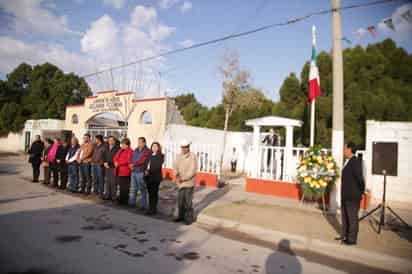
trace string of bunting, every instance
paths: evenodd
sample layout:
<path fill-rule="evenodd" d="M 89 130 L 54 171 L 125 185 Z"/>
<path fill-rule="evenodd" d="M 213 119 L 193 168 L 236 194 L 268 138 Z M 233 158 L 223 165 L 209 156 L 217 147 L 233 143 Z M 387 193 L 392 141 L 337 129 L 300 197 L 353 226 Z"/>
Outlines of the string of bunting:
<path fill-rule="evenodd" d="M 366 27 L 362 27 L 355 31 L 354 34 L 356 36 L 356 40 L 360 43 L 363 36 L 364 37 L 368 32 L 374 40 L 375 37 L 376 38 L 377 33 L 379 24 L 383 24 L 385 26 L 390 30 L 397 33 L 398 29 L 396 27 L 395 21 L 396 19 L 398 23 L 401 23 L 412 24 L 412 5 L 406 5 L 407 9 L 401 12 L 395 19 L 393 15 L 389 17 L 383 18 L 379 23 L 375 25 L 371 25 Z M 344 36 L 343 38 L 342 36 L 342 41 L 346 42 L 349 46 L 353 43 L 352 42 L 348 37 Z"/>

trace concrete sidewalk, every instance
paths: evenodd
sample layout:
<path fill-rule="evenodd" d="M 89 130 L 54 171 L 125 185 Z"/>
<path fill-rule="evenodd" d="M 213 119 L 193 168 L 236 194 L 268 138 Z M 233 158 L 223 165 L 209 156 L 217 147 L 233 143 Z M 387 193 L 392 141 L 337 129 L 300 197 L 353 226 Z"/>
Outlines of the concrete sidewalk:
<path fill-rule="evenodd" d="M 358 246 L 342 246 L 333 239 L 339 234 L 340 226 L 340 216 L 324 214 L 311 203 L 302 204 L 298 202 L 285 199 L 279 199 L 272 197 L 246 193 L 243 186 L 233 186 L 225 195 L 202 211 L 198 217 L 198 223 L 215 228 L 223 228 L 245 233 L 260 240 L 276 243 L 282 239 L 290 239 L 292 249 L 299 251 L 311 251 L 324 254 L 338 258 L 375 266 L 384 269 L 404 273 L 412 273 L 412 231 L 394 222 L 388 230 L 384 230 L 379 236 L 376 231 L 376 225 L 372 219 L 361 221 L 360 228 Z M 412 218 L 412 210 L 403 208 L 397 210 L 409 223 Z"/>

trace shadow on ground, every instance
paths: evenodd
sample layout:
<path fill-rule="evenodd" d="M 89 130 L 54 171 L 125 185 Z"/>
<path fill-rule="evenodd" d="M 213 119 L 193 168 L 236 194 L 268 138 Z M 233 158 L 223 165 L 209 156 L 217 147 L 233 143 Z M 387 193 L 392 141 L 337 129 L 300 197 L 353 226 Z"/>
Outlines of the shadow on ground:
<path fill-rule="evenodd" d="M 335 214 L 331 214 L 325 213 L 323 215 L 327 221 L 335 231 L 337 235 L 340 235 L 341 231 L 341 227 L 340 223 L 338 219 L 339 216 L 340 218 L 340 215 Z"/>

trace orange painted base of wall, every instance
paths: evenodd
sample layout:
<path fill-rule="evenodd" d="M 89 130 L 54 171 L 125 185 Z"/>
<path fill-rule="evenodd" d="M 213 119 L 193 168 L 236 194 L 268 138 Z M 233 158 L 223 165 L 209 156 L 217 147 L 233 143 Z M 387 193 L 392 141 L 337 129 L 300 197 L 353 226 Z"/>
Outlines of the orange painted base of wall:
<path fill-rule="evenodd" d="M 278 181 L 266 180 L 261 179 L 247 178 L 246 181 L 246 191 L 260 194 L 269 195 L 286 198 L 297 200 L 301 200 L 301 191 L 299 185 L 295 183 L 282 182 Z M 369 207 L 371 199 L 371 193 L 366 193 L 363 197 L 361 201 L 360 207 L 363 209 L 367 209 Z M 325 197 L 326 202 L 328 202 L 328 197 Z"/>
<path fill-rule="evenodd" d="M 217 188 L 218 186 L 218 178 L 216 174 L 201 172 L 199 172 L 196 174 L 195 181 L 197 185 L 210 187 Z"/>
<path fill-rule="evenodd" d="M 212 187 L 217 188 L 218 186 L 218 179 L 216 174 L 201 172 L 197 172 L 195 179 L 195 181 L 196 185 Z M 173 169 L 168 168 L 164 168 L 162 169 L 163 177 L 165 180 L 175 180 L 175 176 L 173 170 Z"/>
<path fill-rule="evenodd" d="M 299 185 L 292 183 L 288 183 L 276 181 L 266 180 L 261 179 L 247 178 L 246 183 L 246 191 L 260 194 L 276 196 L 286 198 L 298 200 L 301 198 Z"/>
<path fill-rule="evenodd" d="M 175 180 L 175 176 L 173 170 L 174 169 L 167 168 L 163 168 L 162 171 L 163 179 L 166 180 L 171 180 L 171 181 Z"/>

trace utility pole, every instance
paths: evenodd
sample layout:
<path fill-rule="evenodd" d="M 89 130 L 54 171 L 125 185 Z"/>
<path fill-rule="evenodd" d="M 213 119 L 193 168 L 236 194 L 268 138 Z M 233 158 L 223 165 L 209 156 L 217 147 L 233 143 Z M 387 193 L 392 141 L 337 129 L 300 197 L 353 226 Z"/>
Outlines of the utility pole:
<path fill-rule="evenodd" d="M 332 13 L 332 17 L 333 51 L 333 119 L 332 142 L 332 154 L 336 161 L 337 165 L 341 168 L 343 164 L 344 129 L 344 124 L 343 79 L 343 66 L 341 42 L 342 35 L 341 30 L 340 0 L 331 0 L 333 12 Z M 330 198 L 329 209 L 331 213 L 336 213 L 338 206 L 340 203 L 340 183 L 336 182 L 335 186 L 332 191 Z"/>

